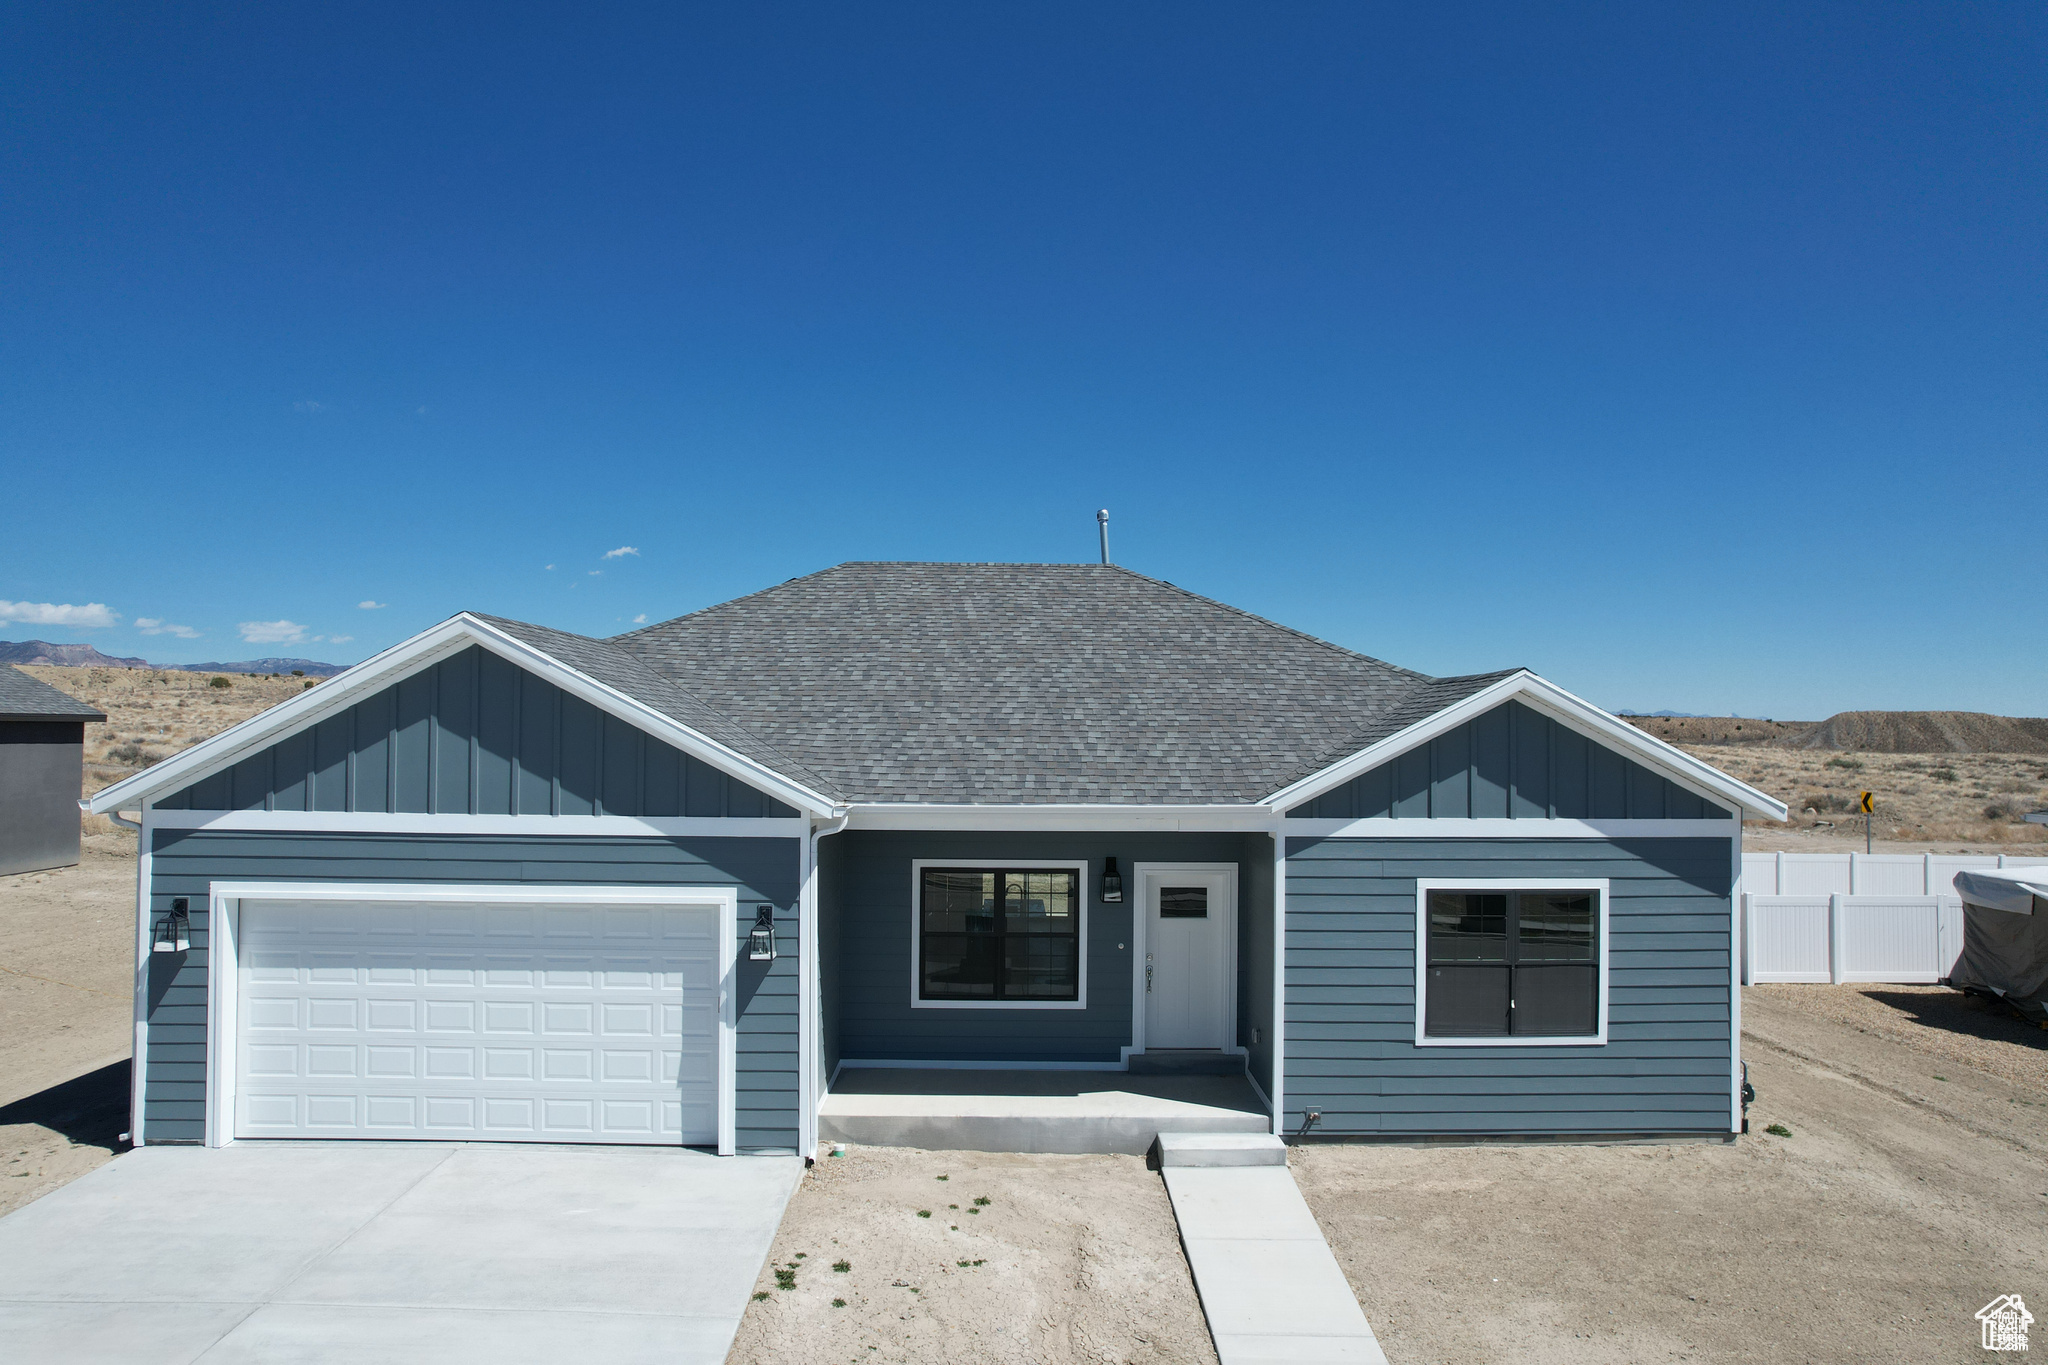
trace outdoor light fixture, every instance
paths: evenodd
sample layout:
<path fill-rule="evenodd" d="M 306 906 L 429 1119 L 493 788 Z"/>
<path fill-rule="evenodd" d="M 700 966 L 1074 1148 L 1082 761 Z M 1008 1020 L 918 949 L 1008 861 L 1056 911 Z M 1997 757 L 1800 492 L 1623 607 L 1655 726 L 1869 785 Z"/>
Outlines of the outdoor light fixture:
<path fill-rule="evenodd" d="M 1100 901 L 1106 904 L 1122 903 L 1124 897 L 1123 880 L 1114 857 L 1107 857 L 1105 861 L 1100 884 Z"/>
<path fill-rule="evenodd" d="M 773 905 L 763 905 L 758 908 L 755 924 L 748 937 L 748 959 L 754 961 L 772 961 L 776 956 L 774 938 Z"/>
<path fill-rule="evenodd" d="M 152 951 L 164 953 L 189 951 L 189 898 L 173 898 L 171 910 L 157 920 L 153 928 L 152 939 Z"/>

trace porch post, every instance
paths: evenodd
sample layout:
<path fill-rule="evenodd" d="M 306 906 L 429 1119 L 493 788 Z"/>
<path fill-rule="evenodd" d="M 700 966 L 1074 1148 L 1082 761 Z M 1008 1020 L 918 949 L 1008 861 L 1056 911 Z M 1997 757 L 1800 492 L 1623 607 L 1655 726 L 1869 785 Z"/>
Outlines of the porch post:
<path fill-rule="evenodd" d="M 1286 1076 L 1285 1042 L 1286 994 L 1286 830 L 1283 816 L 1274 826 L 1273 921 L 1274 944 L 1273 959 L 1272 1017 L 1270 1023 L 1272 1062 L 1271 1088 L 1272 1120 L 1271 1131 L 1277 1136 L 1284 1135 Z"/>

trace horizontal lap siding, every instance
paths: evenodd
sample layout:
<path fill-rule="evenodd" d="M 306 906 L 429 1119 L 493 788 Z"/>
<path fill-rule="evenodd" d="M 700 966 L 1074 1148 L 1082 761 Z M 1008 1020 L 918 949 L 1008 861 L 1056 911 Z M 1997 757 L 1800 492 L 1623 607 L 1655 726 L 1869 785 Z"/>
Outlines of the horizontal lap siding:
<path fill-rule="evenodd" d="M 1725 818 L 1731 814 L 1648 769 L 1512 700 L 1288 812 L 1291 817 L 1332 819 L 1417 818 L 1700 819 Z"/>
<path fill-rule="evenodd" d="M 482 648 L 473 646 L 156 803 L 162 809 L 658 817 L 793 817 L 794 809 L 571 695 Z"/>
<path fill-rule="evenodd" d="M 1731 851 L 1728 839 L 1512 840 L 1290 839 L 1287 863 L 1286 1123 L 1298 1129 L 1304 1106 L 1322 1109 L 1321 1133 L 1391 1136 L 1727 1132 L 1730 1112 Z M 1601 878 L 1610 882 L 1609 1043 L 1599 1047 L 1419 1048 L 1414 1043 L 1417 878 Z"/>
<path fill-rule="evenodd" d="M 776 907 L 777 957 L 770 963 L 737 962 L 737 1144 L 743 1148 L 795 1148 L 797 1141 L 797 902 L 800 841 L 792 839 L 304 834 L 154 830 L 151 911 L 166 912 L 174 895 L 192 899 L 191 952 L 181 955 L 150 955 L 148 1054 L 144 1093 L 147 1138 L 153 1141 L 203 1141 L 207 990 L 207 901 L 210 883 L 221 881 L 360 882 L 738 888 L 738 939 L 743 946 L 759 905 Z"/>
<path fill-rule="evenodd" d="M 902 1060 L 1037 1062 L 1117 1062 L 1131 1042 L 1133 911 L 1139 892 L 1131 869 L 1136 862 L 1238 863 L 1241 900 L 1247 840 L 1241 835 L 996 833 L 850 831 L 834 836 L 826 893 L 839 951 L 827 964 L 828 1031 L 842 1060 Z M 927 859 L 955 861 L 962 865 L 997 866 L 1007 859 L 1087 861 L 1087 1008 L 1082 1010 L 913 1008 L 912 862 Z M 1103 859 L 1115 856 L 1126 882 L 1126 902 L 1107 906 L 1098 903 Z M 1240 935 L 1247 919 L 1240 905 Z"/>

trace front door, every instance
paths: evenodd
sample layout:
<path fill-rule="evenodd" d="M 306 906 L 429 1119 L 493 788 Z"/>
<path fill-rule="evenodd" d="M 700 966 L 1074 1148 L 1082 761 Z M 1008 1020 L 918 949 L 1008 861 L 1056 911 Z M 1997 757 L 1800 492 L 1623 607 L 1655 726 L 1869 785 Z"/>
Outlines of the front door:
<path fill-rule="evenodd" d="M 1145 961 L 1146 1049 L 1221 1049 L 1233 1042 L 1227 1035 L 1231 1013 L 1230 946 L 1234 923 L 1231 874 L 1218 870 L 1181 870 L 1148 867 L 1143 874 L 1146 924 Z"/>

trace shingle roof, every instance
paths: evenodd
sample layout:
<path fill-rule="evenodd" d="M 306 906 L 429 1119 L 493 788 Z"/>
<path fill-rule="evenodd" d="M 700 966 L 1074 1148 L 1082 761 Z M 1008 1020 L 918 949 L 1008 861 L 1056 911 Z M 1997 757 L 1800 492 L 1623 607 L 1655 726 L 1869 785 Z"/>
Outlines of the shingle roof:
<path fill-rule="evenodd" d="M 850 563 L 603 642 L 494 618 L 498 627 L 779 772 L 847 802 L 1202 804 L 1253 802 L 1473 693 L 1509 673 L 1440 680 L 1372 659 L 1125 569 L 1095 565 Z"/>
<path fill-rule="evenodd" d="M 0 721 L 46 721 L 69 720 L 105 722 L 105 714 L 58 689 L 30 676 L 11 666 L 0 667 Z"/>

